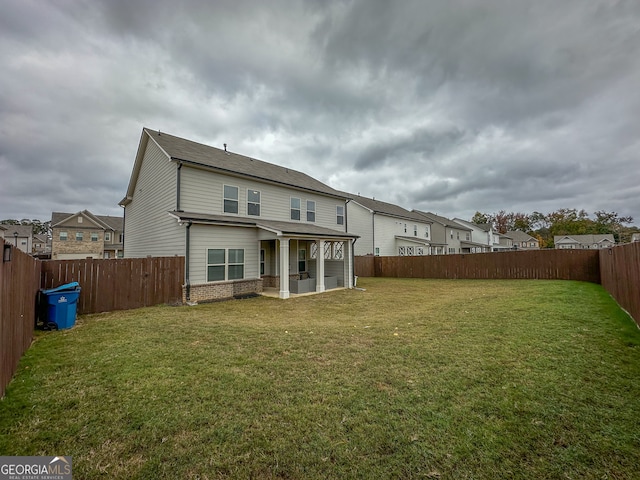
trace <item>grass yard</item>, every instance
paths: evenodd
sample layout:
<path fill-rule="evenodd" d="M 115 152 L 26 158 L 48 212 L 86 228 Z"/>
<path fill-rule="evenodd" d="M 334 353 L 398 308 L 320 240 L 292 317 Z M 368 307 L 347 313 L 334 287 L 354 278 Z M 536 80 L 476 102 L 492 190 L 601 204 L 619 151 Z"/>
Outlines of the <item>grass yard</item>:
<path fill-rule="evenodd" d="M 341 291 L 287 300 L 260 298 L 188 307 L 160 307 L 82 317 L 73 330 L 42 333 L 27 353 L 0 406 L 0 455 L 73 455 L 74 478 L 159 478 L 430 479 L 531 479 L 554 478 L 632 479 L 640 477 L 640 331 L 599 285 L 564 281 L 465 281 L 382 279 L 360 279 L 359 284 L 367 291 Z"/>

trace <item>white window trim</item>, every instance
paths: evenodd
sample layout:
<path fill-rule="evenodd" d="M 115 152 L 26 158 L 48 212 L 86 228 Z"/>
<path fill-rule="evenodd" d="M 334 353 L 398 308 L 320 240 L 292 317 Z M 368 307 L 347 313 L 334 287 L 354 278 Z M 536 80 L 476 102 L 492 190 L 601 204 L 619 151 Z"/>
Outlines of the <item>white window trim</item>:
<path fill-rule="evenodd" d="M 258 217 L 260 217 L 262 213 L 261 204 L 261 191 L 259 190 L 248 188 L 247 191 L 247 216 Z M 249 200 L 249 192 L 257 192 L 257 193 L 259 197 L 259 201 L 258 202 L 254 202 Z M 258 215 L 251 214 L 250 212 L 249 205 L 252 204 L 258 205 Z"/>
<path fill-rule="evenodd" d="M 337 205 L 336 208 L 336 224 L 339 225 L 343 225 L 344 227 L 345 215 L 345 206 L 343 205 Z M 342 209 L 342 213 L 339 213 L 339 209 Z M 342 220 L 342 222 L 339 222 L 340 217 Z"/>
<path fill-rule="evenodd" d="M 247 278 L 245 274 L 246 272 L 246 260 L 241 263 L 229 263 L 229 250 L 243 250 L 243 259 L 247 249 L 241 248 L 205 248 L 205 267 L 206 283 L 213 283 L 230 281 L 243 280 Z M 224 280 L 214 280 L 210 281 L 208 274 L 208 266 L 224 266 Z M 209 260 L 209 253 L 208 255 L 209 250 L 224 250 L 224 263 L 209 264 Z M 235 266 L 238 265 L 243 265 L 243 274 L 242 278 L 236 279 L 229 279 L 229 266 Z"/>
<path fill-rule="evenodd" d="M 315 223 L 316 221 L 316 208 L 317 202 L 313 200 L 309 200 L 307 199 L 305 203 L 306 203 L 306 221 L 310 223 Z M 313 213 L 313 220 L 309 220 L 309 213 Z M 309 210 L 309 204 L 312 203 L 313 205 L 313 210 Z"/>
<path fill-rule="evenodd" d="M 290 199 L 290 220 L 295 221 L 301 221 L 302 217 L 301 213 L 302 209 L 302 199 L 298 197 L 295 197 L 291 196 Z M 296 209 L 293 208 L 292 201 L 293 199 L 297 199 L 299 202 L 299 207 Z M 292 211 L 297 210 L 299 214 L 299 218 L 297 219 L 292 218 Z"/>
<path fill-rule="evenodd" d="M 223 184 L 223 188 L 222 191 L 223 195 L 222 204 L 222 210 L 223 214 L 228 215 L 240 215 L 240 189 L 238 186 L 227 184 Z M 227 212 L 225 209 L 225 203 L 227 200 L 231 201 L 235 201 L 237 204 L 237 212 Z M 235 188 L 237 192 L 237 199 L 227 198 L 225 195 L 225 187 Z"/>

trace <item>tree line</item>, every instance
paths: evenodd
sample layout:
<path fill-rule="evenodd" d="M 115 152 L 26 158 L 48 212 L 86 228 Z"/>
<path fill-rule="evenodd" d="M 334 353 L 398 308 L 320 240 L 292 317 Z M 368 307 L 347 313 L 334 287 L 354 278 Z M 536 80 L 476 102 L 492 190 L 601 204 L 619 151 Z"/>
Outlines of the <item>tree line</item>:
<path fill-rule="evenodd" d="M 31 226 L 33 234 L 41 234 L 50 235 L 50 226 L 51 222 L 47 221 L 43 222 L 37 219 L 23 219 L 19 220 L 15 219 L 7 219 L 3 220 L 0 220 L 0 224 L 5 225 L 14 225 Z"/>
<path fill-rule="evenodd" d="M 507 212 L 503 210 L 496 213 L 484 213 L 477 211 L 471 221 L 478 224 L 491 224 L 500 233 L 517 230 L 522 231 L 538 239 L 541 248 L 554 248 L 554 235 L 612 234 L 618 243 L 630 242 L 632 233 L 640 231 L 638 227 L 627 225 L 633 223 L 633 218 L 629 216 L 619 216 L 616 212 L 596 211 L 592 216 L 584 210 L 570 209 L 560 209 L 553 212 L 546 214 L 537 211 L 529 214 L 518 212 Z"/>

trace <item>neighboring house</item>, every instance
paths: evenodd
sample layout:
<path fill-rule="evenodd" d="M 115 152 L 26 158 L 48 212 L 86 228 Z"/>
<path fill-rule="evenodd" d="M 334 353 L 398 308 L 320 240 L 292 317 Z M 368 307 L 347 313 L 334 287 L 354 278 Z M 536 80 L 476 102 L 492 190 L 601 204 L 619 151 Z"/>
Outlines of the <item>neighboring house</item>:
<path fill-rule="evenodd" d="M 365 197 L 343 193 L 351 198 L 347 203 L 347 229 L 350 233 L 357 234 L 359 237 L 354 246 L 355 255 L 397 256 L 430 255 L 432 250 L 431 221 L 427 221 L 424 217 L 396 205 Z"/>
<path fill-rule="evenodd" d="M 499 244 L 501 248 L 502 246 L 502 251 L 509 250 L 514 250 L 514 243 L 513 239 L 505 234 L 499 234 Z"/>
<path fill-rule="evenodd" d="M 118 258 L 123 256 L 123 226 L 124 222 L 122 217 L 95 215 L 87 210 L 75 213 L 53 212 L 51 222 L 52 237 L 51 242 L 51 260 L 83 259 L 89 257 L 97 259 L 106 258 Z"/>
<path fill-rule="evenodd" d="M 33 242 L 33 230 L 31 225 L 11 225 L 5 224 L 2 225 L 3 236 L 7 244 L 10 244 L 18 248 L 28 254 L 32 254 Z"/>
<path fill-rule="evenodd" d="M 44 234 L 35 234 L 33 237 L 33 255 L 41 259 L 49 259 L 51 256 L 51 239 L 48 235 Z"/>
<path fill-rule="evenodd" d="M 633 233 L 631 238 L 631 242 L 640 242 L 640 232 L 636 232 L 638 233 Z"/>
<path fill-rule="evenodd" d="M 613 234 L 600 234 L 590 235 L 560 235 L 554 236 L 554 244 L 556 249 L 602 249 L 611 247 L 615 245 L 615 240 Z"/>
<path fill-rule="evenodd" d="M 539 250 L 539 240 L 526 233 L 521 231 L 507 231 L 504 235 L 512 239 L 513 243 L 513 250 Z"/>
<path fill-rule="evenodd" d="M 353 242 L 357 235 L 347 233 L 345 215 L 347 198 L 341 193 L 304 173 L 234 153 L 163 133 L 143 128 L 126 196 L 120 203 L 125 209 L 125 252 L 128 257 L 185 255 L 185 270 L 184 301 L 191 302 L 247 295 L 260 292 L 265 288 L 278 288 L 280 299 L 309 290 L 319 292 L 338 286 L 353 288 Z"/>
<path fill-rule="evenodd" d="M 510 247 L 505 244 L 501 243 L 501 236 L 490 223 L 478 224 L 457 218 L 454 218 L 453 221 L 472 230 L 471 236 L 474 243 L 480 245 L 475 247 L 471 247 L 471 253 L 504 251 L 509 249 Z"/>
<path fill-rule="evenodd" d="M 432 232 L 432 240 L 436 246 L 434 254 L 450 254 L 471 253 L 471 248 L 475 249 L 482 248 L 481 244 L 472 242 L 472 229 L 455 222 L 449 219 L 430 212 L 425 212 L 416 210 L 411 211 L 419 215 L 427 221 L 432 222 L 431 226 Z"/>

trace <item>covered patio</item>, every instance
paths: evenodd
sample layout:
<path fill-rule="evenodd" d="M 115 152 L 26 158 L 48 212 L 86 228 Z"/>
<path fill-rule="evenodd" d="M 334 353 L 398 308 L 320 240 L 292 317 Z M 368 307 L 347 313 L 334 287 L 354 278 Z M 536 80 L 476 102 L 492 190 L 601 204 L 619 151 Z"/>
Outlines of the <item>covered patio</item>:
<path fill-rule="evenodd" d="M 263 281 L 263 291 L 270 292 L 277 290 L 279 298 L 287 299 L 291 296 L 312 293 L 318 293 L 337 288 L 353 288 L 353 243 L 357 236 L 309 224 L 300 224 L 289 222 L 271 222 L 258 222 L 260 245 L 260 276 Z"/>

